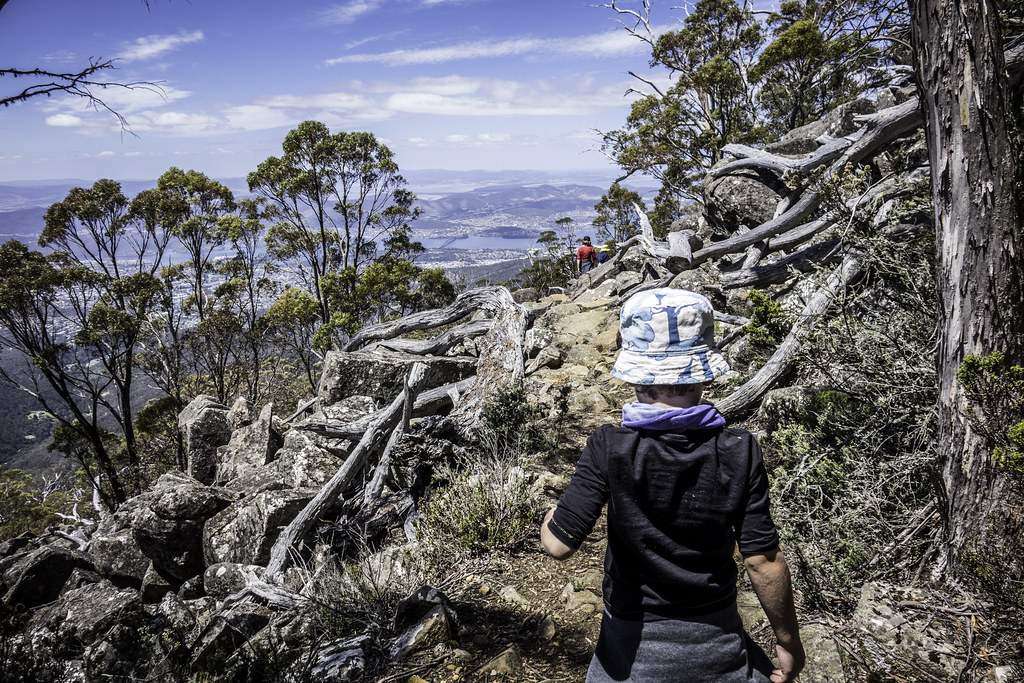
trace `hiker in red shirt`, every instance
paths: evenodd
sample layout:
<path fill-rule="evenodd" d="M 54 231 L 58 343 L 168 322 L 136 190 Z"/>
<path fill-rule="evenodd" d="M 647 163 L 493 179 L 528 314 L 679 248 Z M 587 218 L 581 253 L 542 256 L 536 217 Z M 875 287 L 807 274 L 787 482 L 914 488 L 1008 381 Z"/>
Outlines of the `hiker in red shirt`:
<path fill-rule="evenodd" d="M 582 240 L 582 244 L 577 250 L 576 257 L 578 269 L 578 273 L 581 275 L 596 267 L 598 263 L 597 253 L 591 242 L 590 236 L 585 236 Z"/>

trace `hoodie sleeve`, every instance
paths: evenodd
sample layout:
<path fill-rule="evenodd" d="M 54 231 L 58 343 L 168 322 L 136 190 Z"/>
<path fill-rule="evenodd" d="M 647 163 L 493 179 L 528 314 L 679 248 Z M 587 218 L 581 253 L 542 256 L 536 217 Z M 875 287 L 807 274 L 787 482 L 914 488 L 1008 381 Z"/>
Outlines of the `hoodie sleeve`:
<path fill-rule="evenodd" d="M 569 485 L 559 501 L 548 528 L 554 536 L 571 548 L 578 549 L 595 525 L 608 496 L 607 476 L 603 464 L 605 460 L 604 446 L 600 430 L 591 435 L 583 451 Z"/>
<path fill-rule="evenodd" d="M 736 536 L 741 554 L 745 557 L 762 554 L 779 548 L 779 536 L 770 513 L 769 482 L 759 445 L 755 437 L 751 436 L 751 457 L 747 483 L 746 500 L 735 529 Z"/>

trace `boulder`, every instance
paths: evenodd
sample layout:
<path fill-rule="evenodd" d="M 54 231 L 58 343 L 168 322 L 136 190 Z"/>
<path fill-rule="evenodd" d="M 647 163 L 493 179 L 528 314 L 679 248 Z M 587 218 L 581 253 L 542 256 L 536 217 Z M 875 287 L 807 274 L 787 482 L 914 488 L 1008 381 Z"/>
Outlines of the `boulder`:
<path fill-rule="evenodd" d="M 401 634 L 389 650 L 391 660 L 401 660 L 413 653 L 431 648 L 450 639 L 453 633 L 452 622 L 448 609 L 442 605 L 437 605 Z"/>
<path fill-rule="evenodd" d="M 535 288 L 522 288 L 512 292 L 512 296 L 514 301 L 521 304 L 531 302 L 537 302 L 540 298 L 540 292 Z"/>
<path fill-rule="evenodd" d="M 351 395 L 331 405 L 322 407 L 319 412 L 319 417 L 332 421 L 346 423 L 355 422 L 372 414 L 378 410 L 379 404 L 373 397 L 360 395 Z"/>
<path fill-rule="evenodd" d="M 246 565 L 227 562 L 222 562 L 208 566 L 204 574 L 204 586 L 206 595 L 219 600 L 224 598 L 243 589 L 249 581 L 250 577 L 262 579 L 265 571 L 264 567 L 256 565 Z"/>
<path fill-rule="evenodd" d="M 395 609 L 393 624 L 395 630 L 401 630 L 418 621 L 435 607 L 440 606 L 450 609 L 450 602 L 448 597 L 441 591 L 429 585 L 424 585 L 408 596 L 399 601 Z"/>
<path fill-rule="evenodd" d="M 524 608 L 528 608 L 530 604 L 528 600 L 520 594 L 514 586 L 506 585 L 499 591 L 498 596 L 502 601 L 514 606 Z"/>
<path fill-rule="evenodd" d="M 194 670 L 205 671 L 225 660 L 259 631 L 270 621 L 270 613 L 266 607 L 247 602 L 242 602 L 233 605 L 224 611 L 216 614 L 199 634 L 189 649 L 192 655 L 191 663 Z"/>
<path fill-rule="evenodd" d="M 273 404 L 266 404 L 257 419 L 250 424 L 236 429 L 232 434 L 228 444 L 219 448 L 216 469 L 216 483 L 223 484 L 251 473 L 271 460 L 281 445 L 281 437 L 273 428 Z"/>
<path fill-rule="evenodd" d="M 259 470 L 257 475 L 265 481 L 272 481 L 281 486 L 298 489 L 305 488 L 319 489 L 331 479 L 344 462 L 342 458 L 318 446 L 313 435 L 297 430 L 291 430 L 286 436 L 284 445 L 280 450 L 276 459 Z"/>
<path fill-rule="evenodd" d="M 108 582 L 87 584 L 66 593 L 54 602 L 41 607 L 33 613 L 28 631 L 48 630 L 55 635 L 62 648 L 74 651 L 87 646 L 118 624 L 131 627 L 141 625 L 146 616 L 138 593 L 131 589 L 120 589 Z"/>
<path fill-rule="evenodd" d="M 90 680 L 131 680 L 138 660 L 143 651 L 140 630 L 132 626 L 123 624 L 117 624 L 86 648 L 82 656 L 83 663 Z"/>
<path fill-rule="evenodd" d="M 175 585 L 157 571 L 154 567 L 151 562 L 143 578 L 141 588 L 141 597 L 143 602 L 147 604 L 159 603 L 163 599 L 165 595 L 175 590 Z"/>
<path fill-rule="evenodd" d="M 825 627 L 819 624 L 802 625 L 800 630 L 802 639 L 807 657 L 805 668 L 800 675 L 800 682 L 805 683 L 831 683 L 838 681 L 850 680 L 844 671 L 842 653 L 833 637 L 828 633 Z"/>
<path fill-rule="evenodd" d="M 101 522 L 89 543 L 88 552 L 98 572 L 118 585 L 140 587 L 151 563 L 149 558 L 144 555 L 135 539 L 132 529 L 126 525 L 111 532 L 103 533 L 113 529 L 118 521 L 126 522 L 126 516 L 118 520 L 116 515 L 110 515 Z"/>
<path fill-rule="evenodd" d="M 190 477 L 170 472 L 160 477 L 152 490 L 136 498 L 131 521 L 134 537 L 144 555 L 152 561 L 155 571 L 176 586 L 201 573 L 205 567 L 202 549 L 202 529 L 207 520 L 228 507 L 236 495 L 223 489 L 203 485 Z"/>
<path fill-rule="evenodd" d="M 92 569 L 93 565 L 88 556 L 81 552 L 58 546 L 43 546 L 20 557 L 3 573 L 3 606 L 8 609 L 14 609 L 18 607 L 30 609 L 55 600 L 60 594 L 65 584 L 75 569 Z"/>
<path fill-rule="evenodd" d="M 366 667 L 366 647 L 369 642 L 369 636 L 362 635 L 357 637 L 333 641 L 317 649 L 312 659 L 313 663 L 309 671 L 312 680 L 321 681 L 325 683 L 344 683 L 361 680 Z"/>
<path fill-rule="evenodd" d="M 405 378 L 411 365 L 417 362 L 424 362 L 429 366 L 425 379 L 424 390 L 465 379 L 476 372 L 476 358 L 452 356 L 432 356 L 380 351 L 372 352 L 361 351 L 351 352 L 331 351 L 324 359 L 318 393 L 322 406 L 329 406 L 347 397 L 354 395 L 369 396 L 381 403 L 390 403 L 403 387 Z"/>
<path fill-rule="evenodd" d="M 615 295 L 618 290 L 618 281 L 610 278 L 605 280 L 593 287 L 588 289 L 576 299 L 576 303 L 581 304 L 585 304 L 601 300 L 605 300 Z"/>
<path fill-rule="evenodd" d="M 710 230 L 709 239 L 720 239 L 734 234 L 742 224 L 751 229 L 773 218 L 780 196 L 777 192 L 764 182 L 755 171 L 740 171 L 736 173 L 712 179 L 705 184 L 704 193 L 707 223 Z"/>
<path fill-rule="evenodd" d="M 216 472 L 217 452 L 218 448 L 228 443 L 231 436 L 231 428 L 227 417 L 228 409 L 217 402 L 215 398 L 207 395 L 199 395 L 190 402 L 178 416 L 178 425 L 184 438 L 188 474 L 204 484 L 212 484 Z"/>
<path fill-rule="evenodd" d="M 240 564 L 266 564 L 269 560 L 270 550 L 284 527 L 298 514 L 318 491 L 311 489 L 263 490 L 246 497 L 209 519 L 203 528 L 202 537 L 204 555 L 208 566 L 224 561 Z"/>
<path fill-rule="evenodd" d="M 232 430 L 237 430 L 253 422 L 252 409 L 247 398 L 239 395 L 233 403 L 227 414 L 227 420 Z"/>

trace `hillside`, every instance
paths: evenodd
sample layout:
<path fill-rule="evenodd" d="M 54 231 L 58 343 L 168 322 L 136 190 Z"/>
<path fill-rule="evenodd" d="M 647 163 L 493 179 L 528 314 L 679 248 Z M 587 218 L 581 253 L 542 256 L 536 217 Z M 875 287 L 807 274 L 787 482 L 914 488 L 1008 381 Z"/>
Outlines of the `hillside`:
<path fill-rule="evenodd" d="M 538 519 L 565 487 L 585 436 L 602 423 L 615 423 L 632 390 L 608 375 L 619 346 L 618 314 L 629 296 L 663 286 L 699 291 L 714 304 L 718 342 L 733 367 L 708 397 L 732 423 L 753 431 L 762 442 L 776 521 L 795 577 L 808 666 L 800 681 L 918 681 L 1019 679 L 1018 613 L 1011 587 L 999 601 L 977 585 L 928 582 L 925 572 L 936 561 L 943 532 L 930 483 L 936 455 L 929 447 L 937 378 L 924 359 L 933 344 L 934 291 L 928 286 L 934 249 L 919 118 L 906 92 L 900 102 L 858 101 L 864 120 L 838 114 L 788 138 L 812 150 L 804 155 L 738 146 L 707 180 L 704 214 L 676 222 L 663 242 L 642 216 L 642 233 L 620 243 L 614 257 L 558 293 L 486 287 L 465 290 L 448 306 L 366 326 L 323 360 L 316 393 L 293 406 L 226 404 L 198 395 L 178 417 L 188 464 L 185 472 L 168 471 L 109 515 L 86 510 L 37 536 L 27 534 L 0 545 L 3 604 L 12 617 L 0 656 L 0 678 L 55 681 L 56 669 L 86 678 L 381 681 L 581 680 L 601 621 L 601 559 L 608 538 L 602 523 L 570 562 L 559 563 L 543 554 L 536 541 Z M 738 604 L 751 637 L 768 648 L 774 637 L 754 594 L 741 581 Z M 978 577 L 999 577 L 996 556 L 978 559 Z M 523 196 L 542 202 L 549 191 L 539 186 Z M 830 158 L 827 178 L 811 174 Z M 859 175 L 888 168 L 880 180 Z M 775 191 L 781 176 L 792 194 Z"/>

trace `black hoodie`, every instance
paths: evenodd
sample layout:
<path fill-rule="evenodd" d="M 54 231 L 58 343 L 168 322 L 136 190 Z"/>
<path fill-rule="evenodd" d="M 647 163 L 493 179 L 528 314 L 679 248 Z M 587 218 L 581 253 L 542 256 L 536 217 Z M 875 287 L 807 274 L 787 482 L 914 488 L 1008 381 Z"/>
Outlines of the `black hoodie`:
<path fill-rule="evenodd" d="M 575 550 L 593 528 L 604 504 L 608 502 L 608 538 L 603 589 L 606 608 L 614 616 L 624 619 L 688 618 L 719 610 L 735 601 L 737 572 L 732 552 L 736 543 L 744 557 L 778 549 L 778 535 L 769 512 L 768 481 L 757 440 L 747 431 L 733 428 L 676 432 L 660 432 L 605 425 L 590 436 L 572 478 L 555 511 L 549 529 L 561 541 Z"/>

